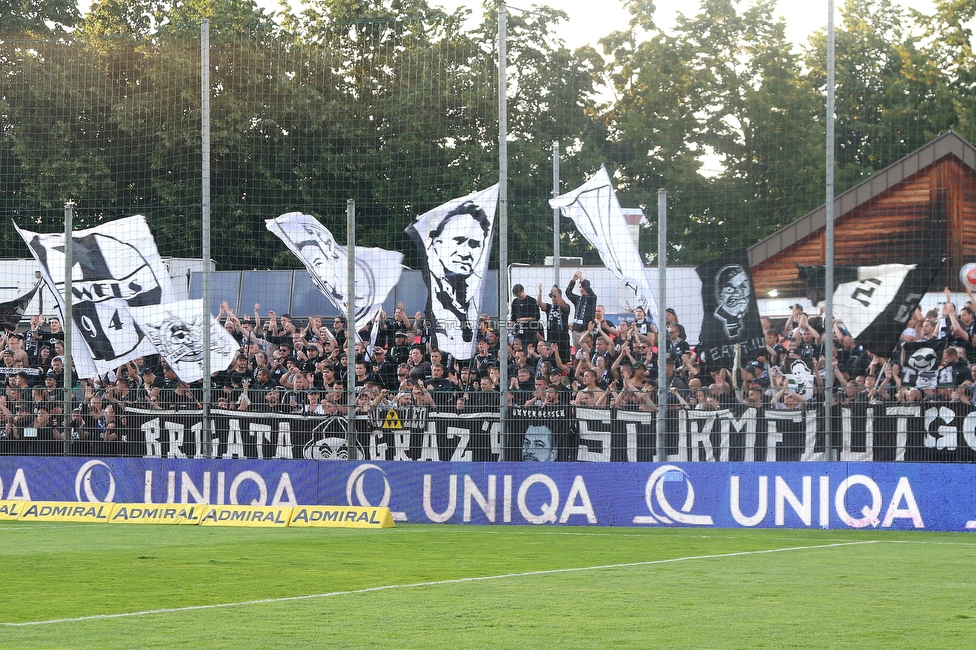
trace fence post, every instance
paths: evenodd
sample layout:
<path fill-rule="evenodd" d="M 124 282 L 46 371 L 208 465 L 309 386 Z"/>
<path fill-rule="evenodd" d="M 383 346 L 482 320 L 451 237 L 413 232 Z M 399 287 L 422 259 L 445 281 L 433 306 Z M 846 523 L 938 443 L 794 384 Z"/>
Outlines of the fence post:
<path fill-rule="evenodd" d="M 64 440 L 63 451 L 65 456 L 70 455 L 71 435 L 71 423 L 73 408 L 72 346 L 72 326 L 73 322 L 72 299 L 73 233 L 73 210 L 75 203 L 70 200 L 65 203 L 64 210 L 64 239 L 65 245 L 64 296 L 63 300 L 64 306 L 64 325 L 63 329 L 64 339 L 63 408 L 63 428 Z"/>
<path fill-rule="evenodd" d="M 205 266 L 202 278 L 202 342 L 203 352 L 202 363 L 203 385 L 202 405 L 203 415 L 202 426 L 203 454 L 208 458 L 213 456 L 210 422 L 211 392 L 211 313 L 210 309 L 211 293 L 211 272 L 210 268 L 211 250 L 210 233 L 211 229 L 210 140 L 211 136 L 210 89 L 209 20 L 203 19 L 201 25 L 201 135 L 202 163 L 201 181 L 202 193 L 201 201 L 202 211 L 202 255 Z"/>

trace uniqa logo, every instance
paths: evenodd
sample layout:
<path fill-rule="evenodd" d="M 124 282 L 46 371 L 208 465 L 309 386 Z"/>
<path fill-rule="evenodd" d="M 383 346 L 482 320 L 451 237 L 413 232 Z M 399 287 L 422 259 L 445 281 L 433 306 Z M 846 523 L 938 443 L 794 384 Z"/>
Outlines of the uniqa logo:
<path fill-rule="evenodd" d="M 352 472 L 347 480 L 346 493 L 348 505 L 364 507 L 389 507 L 392 493 L 391 487 L 384 471 L 379 467 L 373 464 L 366 463 L 358 466 Z M 383 483 L 383 495 L 378 504 L 371 504 L 365 492 L 365 474 L 372 470 L 378 471 L 382 477 Z M 406 513 L 390 511 L 394 521 L 407 521 Z"/>
<path fill-rule="evenodd" d="M 114 501 L 116 485 L 111 469 L 105 462 L 98 460 L 90 460 L 83 464 L 76 475 L 75 484 L 76 501 L 103 502 L 109 503 Z M 92 483 L 93 476 L 95 468 L 100 466 L 104 467 L 108 474 L 108 489 L 104 499 L 99 499 L 94 493 Z M 84 491 L 85 498 L 82 498 L 82 491 Z"/>
<path fill-rule="evenodd" d="M 636 516 L 633 520 L 633 524 L 670 524 L 674 523 L 692 525 L 713 525 L 712 517 L 705 515 L 697 515 L 689 514 L 693 508 L 695 495 L 693 486 L 687 473 L 682 469 L 673 465 L 662 465 L 649 476 L 645 488 L 645 501 L 651 516 Z M 686 489 L 686 496 L 680 510 L 674 508 L 670 503 L 665 492 L 665 484 L 674 481 L 683 481 Z"/>

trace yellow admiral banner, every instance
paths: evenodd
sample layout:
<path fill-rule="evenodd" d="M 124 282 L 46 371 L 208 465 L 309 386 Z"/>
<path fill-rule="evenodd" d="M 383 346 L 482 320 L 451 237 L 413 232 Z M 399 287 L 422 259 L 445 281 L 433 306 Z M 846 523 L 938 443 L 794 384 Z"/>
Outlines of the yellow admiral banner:
<path fill-rule="evenodd" d="M 352 528 L 388 528 L 395 527 L 389 507 L 321 506 L 295 506 L 288 526 L 295 527 L 329 527 Z"/>
<path fill-rule="evenodd" d="M 19 518 L 20 521 L 89 522 L 96 523 L 107 523 L 115 504 L 111 503 L 46 502 L 31 501 L 33 502 L 22 502 L 23 508 Z"/>
<path fill-rule="evenodd" d="M 122 503 L 115 504 L 108 523 L 172 524 L 199 524 L 205 509 L 210 506 L 202 504 L 153 504 Z"/>
<path fill-rule="evenodd" d="M 206 506 L 198 524 L 204 526 L 237 526 L 260 527 L 286 527 L 293 510 L 293 506 L 250 506 L 217 505 L 213 506 Z"/>
<path fill-rule="evenodd" d="M 16 500 L 0 500 L 0 521 L 11 521 L 18 520 L 21 514 L 31 502 Z"/>
<path fill-rule="evenodd" d="M 0 521 L 37 521 L 160 524 L 181 524 L 211 526 L 364 528 L 395 528 L 390 509 L 385 507 L 323 506 L 249 506 L 193 504 L 87 503 L 67 502 L 41 502 L 10 500 L 0 500 Z"/>

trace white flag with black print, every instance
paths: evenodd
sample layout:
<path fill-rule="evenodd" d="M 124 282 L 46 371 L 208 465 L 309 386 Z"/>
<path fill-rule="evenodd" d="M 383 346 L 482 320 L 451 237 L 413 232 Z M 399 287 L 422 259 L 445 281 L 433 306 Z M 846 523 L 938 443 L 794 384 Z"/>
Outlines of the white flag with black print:
<path fill-rule="evenodd" d="M 143 216 L 136 215 L 72 233 L 72 356 L 78 377 L 89 378 L 105 374 L 132 360 L 155 352 L 153 344 L 130 313 L 130 308 L 156 306 L 172 300 L 169 274 L 158 252 L 151 232 Z M 65 234 L 41 234 L 16 228 L 40 266 L 43 278 L 64 312 L 65 260 Z"/>
<path fill-rule="evenodd" d="M 857 280 L 836 285 L 833 296 L 834 317 L 843 322 L 856 342 L 876 354 L 884 356 L 890 354 L 912 314 L 940 268 L 940 263 L 931 262 L 919 264 L 892 264 L 857 267 Z"/>
<path fill-rule="evenodd" d="M 631 235 L 606 168 L 602 166 L 600 170 L 580 187 L 549 200 L 550 207 L 559 209 L 564 216 L 573 220 L 578 230 L 598 251 L 605 266 L 616 277 L 635 291 L 639 303 L 649 315 L 656 315 L 658 310 L 656 299 L 646 275 L 637 244 Z"/>
<path fill-rule="evenodd" d="M 283 241 L 288 248 L 299 258 L 317 287 L 344 316 L 348 313 L 347 299 L 348 287 L 348 247 L 337 244 L 331 232 L 313 216 L 297 212 L 291 212 L 266 221 L 266 227 Z M 399 281 L 402 270 L 403 254 L 378 248 L 357 247 L 354 252 L 355 262 L 355 332 L 363 329 L 381 309 L 384 301 Z"/>
<path fill-rule="evenodd" d="M 131 313 L 163 359 L 182 381 L 190 383 L 203 379 L 203 301 L 198 299 L 175 302 L 151 307 L 129 308 Z M 240 346 L 232 335 L 224 329 L 217 320 L 210 314 L 210 362 L 211 372 L 223 371 L 230 366 Z"/>
<path fill-rule="evenodd" d="M 425 266 L 425 280 L 429 292 L 426 313 L 432 324 L 432 343 L 440 350 L 452 355 L 459 360 L 467 360 L 475 356 L 477 325 L 483 300 L 485 278 L 487 274 L 499 188 L 497 184 L 490 187 L 447 202 L 421 215 L 405 230 L 418 247 Z"/>

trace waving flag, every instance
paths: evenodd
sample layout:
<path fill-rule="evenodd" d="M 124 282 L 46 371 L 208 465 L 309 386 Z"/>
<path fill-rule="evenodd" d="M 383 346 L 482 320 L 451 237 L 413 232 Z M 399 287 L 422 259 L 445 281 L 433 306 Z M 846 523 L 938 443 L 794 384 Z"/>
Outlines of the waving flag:
<path fill-rule="evenodd" d="M 32 289 L 26 294 L 12 301 L 0 303 L 0 328 L 7 329 L 12 329 L 17 327 L 27 307 L 39 288 L 42 281 L 38 281 Z"/>
<path fill-rule="evenodd" d="M 846 325 L 852 337 L 865 348 L 881 356 L 887 356 L 896 344 L 907 323 L 940 268 L 938 263 L 908 265 L 892 264 L 857 268 L 857 280 L 837 284 L 833 296 L 834 316 Z"/>
<path fill-rule="evenodd" d="M 418 246 L 425 266 L 424 278 L 428 288 L 427 317 L 432 321 L 433 343 L 437 348 L 452 355 L 459 360 L 468 360 L 475 355 L 477 324 L 483 300 L 484 284 L 490 253 L 493 230 L 493 223 L 498 197 L 498 184 L 491 187 L 448 202 L 421 215 L 406 231 Z"/>
<path fill-rule="evenodd" d="M 606 168 L 602 167 L 597 173 L 579 188 L 548 201 L 551 207 L 560 209 L 563 215 L 573 220 L 578 230 L 598 251 L 605 266 L 616 277 L 634 290 L 640 303 L 648 314 L 657 314 L 657 302 L 646 275 L 637 244 L 631 235 Z"/>
<path fill-rule="evenodd" d="M 313 216 L 293 211 L 274 219 L 266 220 L 266 227 L 283 241 L 288 248 L 302 261 L 315 285 L 336 307 L 344 316 L 347 312 L 348 262 L 348 247 L 337 244 L 331 232 Z M 355 331 L 363 329 L 380 310 L 389 293 L 399 282 L 402 269 L 402 254 L 378 248 L 357 247 L 354 252 L 355 262 Z"/>
<path fill-rule="evenodd" d="M 203 301 L 198 299 L 183 301 L 148 307 L 129 308 L 131 313 L 163 359 L 182 381 L 189 383 L 203 379 Z M 230 366 L 239 347 L 237 340 L 210 315 L 210 363 L 212 372 L 224 370 Z"/>
<path fill-rule="evenodd" d="M 72 310 L 73 332 L 71 353 L 78 375 L 87 378 L 104 374 L 137 357 L 155 353 L 155 348 L 130 312 L 129 307 L 148 307 L 171 301 L 171 289 L 169 276 L 144 217 L 139 215 L 121 219 L 72 234 Z M 16 228 L 40 266 L 43 278 L 64 312 L 64 292 L 65 242 L 63 234 L 40 234 Z"/>

